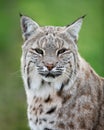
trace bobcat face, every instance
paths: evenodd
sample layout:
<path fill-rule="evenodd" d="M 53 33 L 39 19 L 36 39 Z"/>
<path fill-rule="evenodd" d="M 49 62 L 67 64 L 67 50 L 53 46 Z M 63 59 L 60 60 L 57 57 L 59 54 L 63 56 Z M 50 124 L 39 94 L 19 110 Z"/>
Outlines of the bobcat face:
<path fill-rule="evenodd" d="M 40 76 L 44 79 L 48 79 L 52 80 L 57 77 L 62 76 L 70 77 L 70 76 L 73 72 L 75 67 L 74 67 L 76 63 L 76 59 L 75 54 L 77 51 L 78 50 L 74 49 L 76 45 L 75 44 L 70 38 L 68 41 L 69 43 L 60 37 L 64 36 L 64 34 L 60 34 L 56 35 L 52 33 L 48 33 L 48 31 L 46 36 L 46 34 L 41 37 L 37 40 L 33 38 L 32 40 L 32 44 L 30 43 L 28 41 L 28 46 L 31 44 L 29 49 L 27 53 L 28 61 L 27 59 L 28 63 L 26 64 L 29 64 L 31 60 L 32 65 L 31 66 L 32 69 L 37 71 Z M 47 30 L 49 30 L 52 28 L 48 27 L 47 26 Z M 31 70 L 30 73 L 32 72 Z M 26 49 L 25 47 L 24 49 Z"/>
<path fill-rule="evenodd" d="M 22 65 L 26 74 L 32 77 L 37 74 L 42 78 L 48 81 L 52 81 L 57 78 L 59 77 L 70 78 L 76 73 L 77 61 L 77 46 L 76 42 L 78 38 L 78 32 L 79 32 L 82 21 L 82 19 L 80 19 L 75 23 L 67 27 L 55 27 L 51 26 L 41 27 L 39 25 L 29 18 L 24 16 L 22 16 L 21 22 L 23 34 L 23 39 L 24 37 L 25 42 L 23 46 L 23 53 L 22 58 L 24 65 Z"/>
<path fill-rule="evenodd" d="M 54 78 L 61 75 L 63 73 L 64 69 L 64 65 L 65 64 L 61 65 L 62 61 L 60 57 L 59 56 L 58 52 L 59 48 L 58 44 L 62 43 L 61 42 L 61 40 L 57 38 L 55 38 L 52 34 L 48 34 L 48 36 L 44 36 L 42 39 L 42 43 L 40 40 L 41 44 L 41 50 L 39 47 L 38 50 L 37 55 L 41 53 L 41 59 L 37 65 L 36 68 L 37 66 L 38 72 L 39 74 L 46 78 Z"/>

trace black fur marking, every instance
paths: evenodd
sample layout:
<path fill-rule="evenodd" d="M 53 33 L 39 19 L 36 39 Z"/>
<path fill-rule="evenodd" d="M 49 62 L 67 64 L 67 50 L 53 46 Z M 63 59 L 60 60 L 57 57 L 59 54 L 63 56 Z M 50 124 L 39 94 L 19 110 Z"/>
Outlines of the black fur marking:
<path fill-rule="evenodd" d="M 52 124 L 55 122 L 53 121 L 48 122 L 51 124 Z"/>
<path fill-rule="evenodd" d="M 24 34 L 27 30 L 26 18 L 25 20 L 24 17 L 22 21 L 23 28 L 23 32 Z"/>
<path fill-rule="evenodd" d="M 31 121 L 32 121 L 32 118 L 28 119 Z"/>
<path fill-rule="evenodd" d="M 60 91 L 62 91 L 65 85 L 63 82 L 60 89 Z"/>
<path fill-rule="evenodd" d="M 36 120 L 36 125 L 38 122 L 38 117 Z"/>
<path fill-rule="evenodd" d="M 40 104 L 39 107 L 42 107 L 42 104 Z"/>
<path fill-rule="evenodd" d="M 63 73 L 61 72 L 53 73 L 49 72 L 43 73 L 44 72 L 39 72 L 39 74 L 46 77 L 46 78 L 50 77 L 54 78 L 59 76 Z"/>
<path fill-rule="evenodd" d="M 45 81 L 43 79 L 41 82 L 41 85 L 44 85 L 45 83 Z"/>
<path fill-rule="evenodd" d="M 50 73 L 49 72 L 46 76 L 46 77 L 50 77 L 55 78 L 55 75 L 54 75 Z"/>
<path fill-rule="evenodd" d="M 48 35 L 48 32 L 46 32 L 46 35 Z"/>
<path fill-rule="evenodd" d="M 27 81 L 28 87 L 30 90 L 30 78 L 28 76 Z"/>
<path fill-rule="evenodd" d="M 51 101 L 50 94 L 47 99 L 46 97 L 45 101 L 44 99 L 45 103 L 46 103 L 50 101 Z"/>
<path fill-rule="evenodd" d="M 37 108 L 33 107 L 33 111 L 37 110 L 35 109 Z"/>
<path fill-rule="evenodd" d="M 45 122 L 47 121 L 45 118 L 41 119 Z"/>
<path fill-rule="evenodd" d="M 47 114 L 51 114 L 56 110 L 56 106 L 51 108 L 45 113 Z"/>
<path fill-rule="evenodd" d="M 30 78 L 31 77 L 27 77 L 27 82 L 29 90 L 31 86 L 30 85 Z M 27 69 L 27 75 L 29 76 L 29 67 L 31 63 L 33 63 L 31 60 L 28 64 Z"/>
<path fill-rule="evenodd" d="M 63 82 L 60 89 L 60 90 L 56 93 L 60 96 L 62 92 L 64 87 L 67 85 L 68 85 L 70 79 L 68 79 L 64 82 Z"/>
<path fill-rule="evenodd" d="M 48 82 L 48 85 L 51 85 L 51 82 Z"/>
<path fill-rule="evenodd" d="M 51 83 L 52 82 L 45 82 L 43 79 L 41 82 L 41 86 L 46 85 L 44 84 L 48 84 L 50 87 Z"/>
<path fill-rule="evenodd" d="M 60 91 L 62 91 L 65 86 L 68 85 L 70 79 L 67 79 L 67 80 L 63 82 L 61 86 Z"/>
<path fill-rule="evenodd" d="M 54 129 L 44 128 L 44 130 L 52 130 Z"/>
<path fill-rule="evenodd" d="M 43 111 L 43 110 L 41 107 L 40 112 L 41 115 Z"/>

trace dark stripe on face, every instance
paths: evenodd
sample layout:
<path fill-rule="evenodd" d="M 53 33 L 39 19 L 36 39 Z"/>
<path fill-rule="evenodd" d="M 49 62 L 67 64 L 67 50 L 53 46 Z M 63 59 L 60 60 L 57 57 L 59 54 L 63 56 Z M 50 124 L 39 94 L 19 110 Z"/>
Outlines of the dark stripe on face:
<path fill-rule="evenodd" d="M 28 88 L 30 89 L 31 88 L 30 85 L 30 78 L 28 76 L 27 80 Z"/>
<path fill-rule="evenodd" d="M 26 62 L 27 52 L 25 52 L 24 61 L 24 72 L 25 74 Z"/>
<path fill-rule="evenodd" d="M 30 79 L 29 74 L 29 68 L 31 63 L 34 63 L 31 61 L 30 60 L 27 66 L 27 82 L 29 90 L 31 87 Z"/>

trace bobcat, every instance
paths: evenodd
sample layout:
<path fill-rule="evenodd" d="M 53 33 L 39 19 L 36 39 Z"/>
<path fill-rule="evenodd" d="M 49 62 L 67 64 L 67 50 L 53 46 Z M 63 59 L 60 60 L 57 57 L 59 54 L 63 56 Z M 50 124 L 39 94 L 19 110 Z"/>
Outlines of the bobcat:
<path fill-rule="evenodd" d="M 104 78 L 99 77 L 86 61 L 82 58 L 78 52 L 77 42 L 78 40 L 78 34 L 80 30 L 83 20 L 84 16 L 79 18 L 75 22 L 70 25 L 64 27 L 60 27 L 50 26 L 41 27 L 34 21 L 30 18 L 26 16 L 21 15 L 21 25 L 24 42 L 22 46 L 22 50 L 21 65 L 22 75 L 26 92 L 28 108 L 27 112 L 28 116 L 29 125 L 31 130 L 104 130 Z"/>

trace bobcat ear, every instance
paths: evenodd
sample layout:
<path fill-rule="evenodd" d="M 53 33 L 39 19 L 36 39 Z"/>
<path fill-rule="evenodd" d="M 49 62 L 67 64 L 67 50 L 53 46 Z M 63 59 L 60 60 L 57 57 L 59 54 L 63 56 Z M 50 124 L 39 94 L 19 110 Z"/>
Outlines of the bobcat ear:
<path fill-rule="evenodd" d="M 23 39 L 26 40 L 33 34 L 36 32 L 37 28 L 39 28 L 39 25 L 34 21 L 30 18 L 26 16 L 24 16 L 20 14 L 20 18 L 21 26 L 22 31 Z"/>
<path fill-rule="evenodd" d="M 67 26 L 65 30 L 65 33 L 66 31 L 69 35 L 70 33 L 70 35 L 74 40 L 75 41 L 79 40 L 78 39 L 78 35 L 81 28 L 81 27 L 83 20 L 84 16 L 85 18 L 85 15 L 79 18 L 74 22 L 70 25 Z"/>

